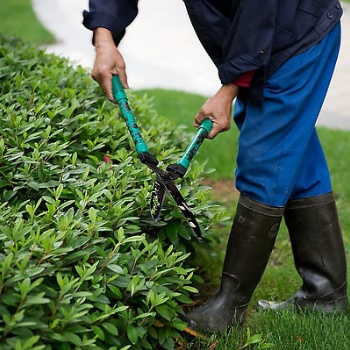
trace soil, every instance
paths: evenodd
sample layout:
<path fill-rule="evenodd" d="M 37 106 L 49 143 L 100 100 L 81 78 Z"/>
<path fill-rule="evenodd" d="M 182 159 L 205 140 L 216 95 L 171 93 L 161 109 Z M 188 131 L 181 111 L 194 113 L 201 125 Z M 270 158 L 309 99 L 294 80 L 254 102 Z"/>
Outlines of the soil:
<path fill-rule="evenodd" d="M 213 188 L 213 193 L 214 199 L 220 202 L 224 205 L 228 205 L 232 204 L 233 200 L 237 199 L 239 195 L 239 191 L 235 188 L 233 179 L 224 179 L 218 180 L 206 179 L 201 182 L 203 185 L 207 185 Z"/>

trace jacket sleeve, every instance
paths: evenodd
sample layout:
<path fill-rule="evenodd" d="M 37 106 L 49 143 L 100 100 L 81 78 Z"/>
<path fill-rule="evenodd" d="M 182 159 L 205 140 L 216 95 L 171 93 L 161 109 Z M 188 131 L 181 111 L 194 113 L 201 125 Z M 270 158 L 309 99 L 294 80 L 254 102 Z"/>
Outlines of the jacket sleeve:
<path fill-rule="evenodd" d="M 232 82 L 238 79 L 247 72 L 262 71 L 270 59 L 277 15 L 277 0 L 235 0 L 231 1 L 199 0 L 184 0 L 193 26 L 199 39 L 218 69 L 219 78 L 223 84 Z"/>
<path fill-rule="evenodd" d="M 111 31 L 116 44 L 117 46 L 125 34 L 126 27 L 134 20 L 138 13 L 138 0 L 89 0 L 89 11 L 85 10 L 83 13 L 83 25 L 90 30 L 94 30 L 95 28 L 102 27 Z"/>

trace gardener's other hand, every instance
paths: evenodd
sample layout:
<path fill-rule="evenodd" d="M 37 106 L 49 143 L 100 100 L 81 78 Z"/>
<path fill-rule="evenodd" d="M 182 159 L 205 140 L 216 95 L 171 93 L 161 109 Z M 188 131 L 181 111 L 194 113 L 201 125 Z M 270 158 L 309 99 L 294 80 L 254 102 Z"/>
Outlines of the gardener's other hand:
<path fill-rule="evenodd" d="M 113 41 L 112 33 L 108 30 L 104 28 L 98 28 L 94 30 L 94 43 L 96 55 L 92 72 L 92 77 L 99 85 L 110 101 L 115 102 L 112 91 L 112 75 L 117 73 L 124 88 L 128 88 L 127 78 L 124 59 Z"/>
<path fill-rule="evenodd" d="M 213 123 L 213 127 L 211 131 L 208 136 L 209 139 L 213 139 L 218 133 L 229 130 L 231 125 L 232 115 L 232 106 L 234 98 L 237 96 L 239 88 L 236 84 L 224 84 L 217 92 L 214 96 L 210 97 L 204 104 L 199 111 L 194 120 L 194 126 L 198 128 L 203 120 L 209 118 Z"/>

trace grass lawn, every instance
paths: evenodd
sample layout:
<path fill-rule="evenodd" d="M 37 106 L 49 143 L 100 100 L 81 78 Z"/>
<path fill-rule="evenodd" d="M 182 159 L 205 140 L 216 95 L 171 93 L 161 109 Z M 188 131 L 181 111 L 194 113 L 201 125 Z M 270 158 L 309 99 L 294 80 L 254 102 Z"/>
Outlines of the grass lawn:
<path fill-rule="evenodd" d="M 53 43 L 55 39 L 52 34 L 45 30 L 41 25 L 37 19 L 31 5 L 31 0 L 2 0 L 0 3 L 0 33 L 21 37 L 24 41 L 39 44 L 46 44 Z"/>

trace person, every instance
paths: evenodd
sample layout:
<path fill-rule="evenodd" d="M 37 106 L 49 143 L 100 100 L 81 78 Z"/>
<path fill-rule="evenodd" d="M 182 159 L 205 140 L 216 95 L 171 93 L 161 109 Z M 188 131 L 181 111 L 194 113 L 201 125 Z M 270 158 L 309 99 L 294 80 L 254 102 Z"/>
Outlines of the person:
<path fill-rule="evenodd" d="M 196 127 L 206 118 L 213 120 L 213 129 L 207 137 L 211 139 L 230 128 L 233 101 L 234 105 L 233 118 L 239 130 L 238 151 L 236 161 L 235 184 L 240 194 L 227 245 L 220 288 L 207 302 L 184 315 L 190 329 L 205 332 L 221 332 L 230 327 L 244 322 L 247 307 L 267 265 L 283 216 L 288 229 L 296 268 L 302 279 L 302 286 L 288 300 L 280 302 L 258 301 L 262 309 L 279 310 L 287 308 L 314 310 L 326 312 L 344 311 L 348 306 L 346 260 L 344 245 L 328 168 L 315 125 L 330 83 L 340 46 L 340 21 L 342 10 L 339 0 L 183 0 L 191 22 L 202 45 L 216 66 L 222 84 L 216 93 L 205 102 L 193 120 Z M 118 48 L 128 26 L 138 15 L 138 0 L 90 0 L 89 11 L 83 12 L 83 24 L 93 32 L 93 42 L 96 52 L 92 75 L 112 102 L 111 74 L 118 74 L 123 86 L 127 89 L 128 83 L 124 59 Z"/>

